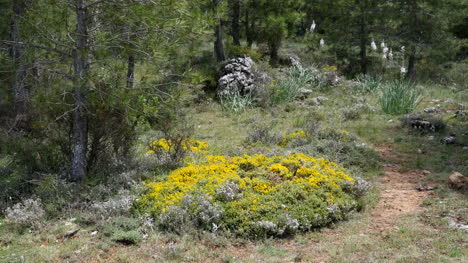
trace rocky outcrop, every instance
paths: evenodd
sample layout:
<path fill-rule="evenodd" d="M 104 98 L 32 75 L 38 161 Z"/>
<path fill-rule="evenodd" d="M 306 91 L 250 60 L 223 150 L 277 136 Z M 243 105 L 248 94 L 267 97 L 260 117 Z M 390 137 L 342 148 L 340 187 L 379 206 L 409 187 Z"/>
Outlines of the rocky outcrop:
<path fill-rule="evenodd" d="M 256 90 L 255 80 L 255 76 L 253 66 L 254 66 L 254 62 L 249 56 L 245 55 L 240 57 L 232 59 L 225 63 L 221 70 L 221 76 L 218 82 L 218 86 L 217 93 L 218 96 L 228 96 L 234 94 L 240 94 L 244 95 L 252 92 Z"/>

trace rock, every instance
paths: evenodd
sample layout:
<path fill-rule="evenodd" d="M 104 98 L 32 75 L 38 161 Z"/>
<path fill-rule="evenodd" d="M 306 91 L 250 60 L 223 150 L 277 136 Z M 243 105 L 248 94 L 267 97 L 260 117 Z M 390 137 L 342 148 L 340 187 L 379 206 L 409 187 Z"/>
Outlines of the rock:
<path fill-rule="evenodd" d="M 309 89 L 304 88 L 300 88 L 298 91 L 300 95 L 299 97 L 304 98 L 308 97 L 309 95 L 313 93 L 313 91 Z"/>
<path fill-rule="evenodd" d="M 435 138 L 435 136 L 429 136 L 426 138 L 430 141 L 434 140 Z"/>
<path fill-rule="evenodd" d="M 389 123 L 393 123 L 395 121 L 393 120 L 392 119 L 387 122 Z"/>
<path fill-rule="evenodd" d="M 424 109 L 424 112 L 427 113 L 434 113 L 438 112 L 438 109 L 434 107 L 432 107 Z"/>
<path fill-rule="evenodd" d="M 468 147 L 466 145 L 464 148 L 463 146 L 463 150 L 468 150 Z"/>
<path fill-rule="evenodd" d="M 444 137 L 442 140 L 442 143 L 447 144 L 455 144 L 456 142 L 456 137 L 451 135 L 451 136 Z"/>
<path fill-rule="evenodd" d="M 454 228 L 456 228 L 458 230 L 468 232 L 468 225 L 461 224 L 456 222 L 452 217 L 447 216 L 447 217 L 443 218 L 446 219 L 449 226 L 449 227 Z"/>
<path fill-rule="evenodd" d="M 289 61 L 289 65 L 293 67 L 297 67 L 299 69 L 303 69 L 303 67 L 301 63 L 298 58 L 296 58 L 292 56 L 291 55 L 288 59 Z"/>
<path fill-rule="evenodd" d="M 445 128 L 445 122 L 440 118 L 427 113 L 415 113 L 413 114 L 409 114 L 399 118 L 403 125 L 417 130 L 421 132 L 434 132 L 442 130 Z"/>
<path fill-rule="evenodd" d="M 307 100 L 307 104 L 309 105 L 316 106 L 323 104 L 321 103 L 328 100 L 328 98 L 321 96 L 317 96 L 319 97 L 310 98 L 312 99 Z"/>
<path fill-rule="evenodd" d="M 423 120 L 413 120 L 411 123 L 411 124 L 414 129 L 423 130 L 429 130 L 434 131 L 435 129 L 435 127 L 431 122 Z"/>
<path fill-rule="evenodd" d="M 420 184 L 418 187 L 415 188 L 419 191 L 433 191 L 434 189 L 434 187 L 429 186 L 425 186 Z"/>
<path fill-rule="evenodd" d="M 468 116 L 468 110 L 460 110 L 456 111 L 456 112 L 454 117 L 458 119 L 461 119 L 465 117 L 466 116 Z"/>
<path fill-rule="evenodd" d="M 431 172 L 427 170 L 423 170 L 422 172 L 424 176 L 425 175 L 426 176 L 431 174 Z"/>
<path fill-rule="evenodd" d="M 449 186 L 454 189 L 460 190 L 463 189 L 468 189 L 468 178 L 464 176 L 460 173 L 459 172 L 455 172 L 451 174 L 448 179 Z"/>
<path fill-rule="evenodd" d="M 95 232 L 91 232 L 90 235 L 93 236 L 94 236 L 98 234 L 98 231 L 93 231 Z"/>
<path fill-rule="evenodd" d="M 81 229 L 75 229 L 67 231 L 64 235 L 65 238 L 70 238 L 77 234 L 80 230 Z"/>
<path fill-rule="evenodd" d="M 234 94 L 247 94 L 253 92 L 256 88 L 253 69 L 254 62 L 248 55 L 243 55 L 243 56 L 229 60 L 224 66 L 221 71 L 221 76 L 218 82 L 218 86 L 217 93 L 218 96 L 228 96 Z"/>

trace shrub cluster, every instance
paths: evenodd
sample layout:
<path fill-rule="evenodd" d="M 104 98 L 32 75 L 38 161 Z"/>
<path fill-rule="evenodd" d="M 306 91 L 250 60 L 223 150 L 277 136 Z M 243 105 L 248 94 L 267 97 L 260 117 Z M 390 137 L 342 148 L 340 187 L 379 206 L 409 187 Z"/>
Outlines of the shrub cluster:
<path fill-rule="evenodd" d="M 189 163 L 184 167 L 172 171 L 164 181 L 147 182 L 147 191 L 137 199 L 135 206 L 138 212 L 151 214 L 161 229 L 177 232 L 184 231 L 188 227 L 212 231 L 222 230 L 238 236 L 253 238 L 262 238 L 268 236 L 284 236 L 299 231 L 305 231 L 326 225 L 334 221 L 343 219 L 351 211 L 357 208 L 358 204 L 350 191 L 345 192 L 342 185 L 353 185 L 354 181 L 341 166 L 327 160 L 297 153 L 284 156 L 246 155 L 231 157 L 207 155 L 203 161 Z"/>
<path fill-rule="evenodd" d="M 403 114 L 413 112 L 420 100 L 420 97 L 414 83 L 406 81 L 394 81 L 389 83 L 383 88 L 382 93 L 380 99 L 380 104 L 383 111 L 388 114 L 394 114 L 392 115 Z"/>
<path fill-rule="evenodd" d="M 155 156 L 158 164 L 162 166 L 177 167 L 189 154 L 207 153 L 208 144 L 207 143 L 188 138 L 184 136 L 174 137 L 170 139 L 163 138 L 158 140 L 154 140 L 149 146 L 147 153 L 149 155 Z"/>
<path fill-rule="evenodd" d="M 14 205 L 14 206 L 7 208 L 5 212 L 7 221 L 16 225 L 23 227 L 29 226 L 32 227 L 37 227 L 41 222 L 45 215 L 45 211 L 42 207 L 42 201 L 39 199 L 27 199 L 23 201 Z"/>

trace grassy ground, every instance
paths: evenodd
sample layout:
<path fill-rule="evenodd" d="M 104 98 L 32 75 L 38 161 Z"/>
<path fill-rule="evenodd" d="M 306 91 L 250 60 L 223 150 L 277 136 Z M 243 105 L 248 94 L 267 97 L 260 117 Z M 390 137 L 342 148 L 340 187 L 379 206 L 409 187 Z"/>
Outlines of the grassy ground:
<path fill-rule="evenodd" d="M 373 205 L 378 202 L 379 191 L 384 188 L 378 177 L 383 174 L 381 169 L 362 169 L 357 171 L 376 185 L 375 189 L 368 197 L 368 206 L 360 213 L 353 215 L 349 220 L 315 232 L 297 235 L 290 239 L 278 240 L 250 241 L 225 238 L 217 235 L 200 233 L 195 235 L 178 236 L 155 232 L 137 246 L 126 246 L 113 243 L 100 235 L 93 235 L 95 228 L 91 226 L 80 226 L 80 231 L 72 238 L 65 238 L 68 219 L 48 223 L 37 231 L 21 233 L 0 219 L 0 262 L 468 262 L 468 234 L 450 228 L 445 217 L 449 216 L 464 224 L 468 224 L 468 194 L 448 189 L 446 182 L 448 176 L 453 170 L 468 174 L 468 151 L 459 146 L 442 145 L 439 139 L 451 132 L 460 134 L 468 128 L 462 124 L 449 121 L 449 126 L 446 131 L 434 134 L 421 134 L 400 127 L 397 117 L 382 114 L 378 106 L 376 94 L 361 96 L 348 89 L 341 88 L 316 94 L 330 99 L 319 106 L 306 108 L 294 103 L 279 106 L 272 109 L 249 109 L 239 114 L 224 113 L 218 104 L 212 103 L 195 107 L 192 114 L 196 138 L 209 142 L 212 152 L 223 154 L 236 153 L 252 126 L 261 122 L 271 123 L 273 129 L 280 133 L 300 127 L 307 116 L 312 114 L 321 127 L 329 127 L 336 130 L 345 130 L 360 137 L 371 148 L 383 146 L 394 149 L 396 157 L 383 158 L 382 164 L 398 164 L 402 172 L 416 169 L 431 171 L 429 175 L 421 179 L 419 183 L 437 186 L 432 196 L 423 202 L 424 209 L 398 216 L 390 230 L 380 231 L 374 227 Z M 424 88 L 424 97 L 417 110 L 440 104 L 442 115 L 447 121 L 452 116 L 457 103 L 468 101 L 468 93 L 456 93 L 436 87 Z M 367 103 L 371 109 L 347 120 L 342 111 L 358 103 Z M 467 136 L 459 136 L 462 143 L 468 142 Z M 433 140 L 427 140 L 428 135 L 436 136 Z"/>

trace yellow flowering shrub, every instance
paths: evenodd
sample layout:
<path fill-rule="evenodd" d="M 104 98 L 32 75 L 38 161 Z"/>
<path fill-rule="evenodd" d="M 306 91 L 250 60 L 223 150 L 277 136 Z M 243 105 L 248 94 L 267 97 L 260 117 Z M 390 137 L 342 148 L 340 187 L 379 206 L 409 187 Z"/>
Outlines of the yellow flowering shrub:
<path fill-rule="evenodd" d="M 302 130 L 298 130 L 292 133 L 288 133 L 284 134 L 279 144 L 278 144 L 279 146 L 284 148 L 285 147 L 292 141 L 299 138 L 307 138 L 307 137 L 306 133 Z"/>
<path fill-rule="evenodd" d="M 178 218 L 195 218 L 189 222 L 210 222 L 202 210 L 215 207 L 219 218 L 211 223 L 206 223 L 205 227 L 225 230 L 245 237 L 257 237 L 273 235 L 282 236 L 300 230 L 305 231 L 343 218 L 347 212 L 356 208 L 357 204 L 352 195 L 343 191 L 342 184 L 354 184 L 354 179 L 347 174 L 344 168 L 333 162 L 299 153 L 284 156 L 247 155 L 232 157 L 208 155 L 202 161 L 189 163 L 184 167 L 174 170 L 162 181 L 147 182 L 147 190 L 136 202 L 136 208 L 142 212 L 152 214 L 156 219 L 164 217 L 164 222 L 171 222 L 167 215 L 175 216 L 179 212 Z M 199 205 L 191 205 L 185 210 L 179 207 L 184 206 L 184 197 L 201 196 L 204 201 Z M 179 215 L 185 212 L 189 215 Z M 201 200 L 193 198 L 189 200 Z"/>
<path fill-rule="evenodd" d="M 172 150 L 176 150 L 175 148 L 179 147 L 180 144 L 181 150 L 188 152 L 203 153 L 207 153 L 208 143 L 192 139 L 181 139 L 181 141 L 173 140 L 169 140 L 165 138 L 161 138 L 163 139 L 156 140 L 151 143 L 149 147 L 148 154 L 154 154 L 160 152 L 167 153 Z"/>
<path fill-rule="evenodd" d="M 328 72 L 334 72 L 338 70 L 336 66 L 330 65 L 325 65 L 322 69 L 323 71 Z"/>

